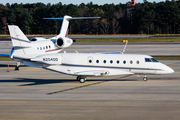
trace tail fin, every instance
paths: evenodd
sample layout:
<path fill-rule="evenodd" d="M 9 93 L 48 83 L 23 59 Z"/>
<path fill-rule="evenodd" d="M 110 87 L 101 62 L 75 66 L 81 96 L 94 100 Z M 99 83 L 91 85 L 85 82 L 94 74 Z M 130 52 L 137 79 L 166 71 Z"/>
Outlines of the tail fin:
<path fill-rule="evenodd" d="M 63 19 L 63 20 L 60 32 L 58 36 L 56 37 L 66 37 L 69 24 L 69 20 L 76 19 L 88 19 L 101 18 L 99 17 L 73 17 L 65 15 L 64 18 L 43 18 L 44 19 L 49 19 L 54 20 L 54 19 L 58 20 L 62 20 Z"/>
<path fill-rule="evenodd" d="M 68 29 L 69 24 L 69 20 L 73 17 L 68 16 L 64 16 L 61 28 L 60 32 L 58 36 L 61 37 L 66 37 Z"/>
<path fill-rule="evenodd" d="M 28 48 L 31 47 L 30 41 L 29 40 L 20 29 L 18 26 L 14 25 L 8 25 L 9 30 L 13 46 L 13 47 L 15 51 L 14 50 L 14 54 L 26 54 L 30 51 L 28 51 L 24 48 Z"/>
<path fill-rule="evenodd" d="M 20 29 L 18 26 L 14 25 L 8 25 L 9 30 L 12 42 L 13 46 L 19 46 L 20 48 L 20 46 L 24 47 L 29 45 L 30 41 L 29 40 Z"/>

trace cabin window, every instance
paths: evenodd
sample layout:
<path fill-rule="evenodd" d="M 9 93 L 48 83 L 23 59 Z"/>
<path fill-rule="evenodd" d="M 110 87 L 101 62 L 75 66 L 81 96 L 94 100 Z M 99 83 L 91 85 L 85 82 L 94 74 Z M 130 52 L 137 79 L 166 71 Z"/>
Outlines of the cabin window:
<path fill-rule="evenodd" d="M 131 59 L 130 64 L 133 64 L 133 61 Z"/>
<path fill-rule="evenodd" d="M 45 50 L 45 47 L 42 48 Z"/>
<path fill-rule="evenodd" d="M 46 46 L 46 49 L 48 49 L 48 46 Z"/>
<path fill-rule="evenodd" d="M 118 65 L 120 63 L 118 59 L 117 62 Z"/>
<path fill-rule="evenodd" d="M 123 63 L 126 64 L 126 61 L 124 59 Z"/>
<path fill-rule="evenodd" d="M 39 50 L 39 47 L 37 47 L 37 50 Z"/>
<path fill-rule="evenodd" d="M 96 63 L 99 63 L 99 60 L 96 60 Z"/>
<path fill-rule="evenodd" d="M 40 47 L 40 50 L 42 50 L 42 47 Z"/>
<path fill-rule="evenodd" d="M 49 46 L 49 50 L 51 48 L 50 44 Z"/>
<path fill-rule="evenodd" d="M 139 61 L 136 61 L 137 64 L 139 64 Z"/>
<path fill-rule="evenodd" d="M 102 61 L 105 63 L 106 63 L 106 60 Z"/>
<path fill-rule="evenodd" d="M 145 58 L 145 62 L 151 62 L 150 58 Z"/>
<path fill-rule="evenodd" d="M 110 63 L 112 64 L 113 62 L 111 59 Z"/>
<path fill-rule="evenodd" d="M 92 63 L 92 60 L 89 60 L 89 63 Z"/>

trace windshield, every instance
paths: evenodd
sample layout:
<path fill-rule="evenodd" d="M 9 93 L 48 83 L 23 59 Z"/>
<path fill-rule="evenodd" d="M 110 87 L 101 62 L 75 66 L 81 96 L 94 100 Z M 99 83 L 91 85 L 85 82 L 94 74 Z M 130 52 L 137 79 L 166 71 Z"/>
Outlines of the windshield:
<path fill-rule="evenodd" d="M 159 62 L 154 58 L 150 58 L 152 62 Z"/>
<path fill-rule="evenodd" d="M 154 58 L 145 58 L 145 62 L 159 62 Z"/>

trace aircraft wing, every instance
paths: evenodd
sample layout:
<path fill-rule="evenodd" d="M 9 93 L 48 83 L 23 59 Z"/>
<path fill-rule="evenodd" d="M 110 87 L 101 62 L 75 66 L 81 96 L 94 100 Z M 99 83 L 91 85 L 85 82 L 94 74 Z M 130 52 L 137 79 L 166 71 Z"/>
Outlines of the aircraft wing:
<path fill-rule="evenodd" d="M 91 77 L 96 76 L 94 77 L 102 76 L 117 75 L 122 75 L 135 74 L 129 71 L 125 71 L 116 69 L 117 70 L 113 69 L 109 69 L 105 70 L 106 69 L 98 70 L 94 69 L 93 71 L 93 69 L 85 70 L 82 69 L 82 72 L 80 68 L 79 70 L 76 68 L 72 68 L 65 66 L 54 65 L 50 65 L 48 66 L 44 66 L 43 68 L 53 71 L 61 73 L 66 74 L 77 76 L 82 76 Z"/>
<path fill-rule="evenodd" d="M 74 75 L 79 76 L 103 76 L 109 74 L 109 71 L 101 70 L 89 70 L 91 71 L 86 71 L 78 72 L 74 73 Z"/>
<path fill-rule="evenodd" d="M 0 53 L 0 56 L 9 57 L 10 57 L 10 54 Z"/>

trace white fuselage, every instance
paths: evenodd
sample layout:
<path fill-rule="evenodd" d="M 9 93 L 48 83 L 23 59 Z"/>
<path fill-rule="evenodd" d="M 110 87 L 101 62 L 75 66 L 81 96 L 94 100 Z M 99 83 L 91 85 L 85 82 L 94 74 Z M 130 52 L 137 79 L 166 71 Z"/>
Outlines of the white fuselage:
<path fill-rule="evenodd" d="M 146 55 L 126 54 L 101 54 L 71 53 L 56 53 L 58 54 L 50 55 L 40 56 L 33 60 L 41 62 L 41 64 L 43 68 L 67 74 L 74 75 L 78 76 L 78 73 L 84 73 L 88 74 L 85 76 L 88 76 L 89 72 L 100 71 L 106 71 L 106 74 L 103 76 L 113 75 L 134 74 L 165 74 L 174 72 L 171 68 L 157 61 L 155 61 L 155 59 L 150 56 Z M 89 76 L 94 76 L 90 74 Z M 42 62 L 43 63 L 45 64 L 43 66 Z"/>

